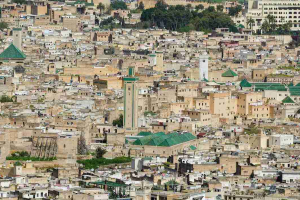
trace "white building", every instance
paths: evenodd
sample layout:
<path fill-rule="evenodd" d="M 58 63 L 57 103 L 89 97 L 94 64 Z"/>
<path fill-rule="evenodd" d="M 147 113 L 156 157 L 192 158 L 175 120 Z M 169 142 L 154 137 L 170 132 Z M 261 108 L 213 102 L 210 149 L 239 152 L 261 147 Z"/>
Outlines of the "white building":
<path fill-rule="evenodd" d="M 284 146 L 293 144 L 294 136 L 292 135 L 271 135 L 270 138 L 269 143 L 270 141 L 270 146 Z"/>
<path fill-rule="evenodd" d="M 208 55 L 200 55 L 199 58 L 199 81 L 201 81 L 205 79 L 208 79 Z"/>
<path fill-rule="evenodd" d="M 284 24 L 291 21 L 292 25 L 291 30 L 299 30 L 300 28 L 300 10 L 298 10 L 300 6 L 300 2 L 295 0 L 286 1 L 272 0 L 249 0 L 248 3 L 248 13 L 246 14 L 246 18 L 248 19 L 252 18 L 255 22 L 252 26 L 253 30 L 256 31 L 261 29 L 261 24 L 265 21 L 267 16 L 272 14 L 275 18 L 275 23 L 278 25 Z"/>
<path fill-rule="evenodd" d="M 281 173 L 281 177 L 280 177 L 282 182 L 285 183 L 294 183 L 298 180 L 300 180 L 300 172 L 298 171 L 299 172 L 295 171 L 285 171 Z"/>

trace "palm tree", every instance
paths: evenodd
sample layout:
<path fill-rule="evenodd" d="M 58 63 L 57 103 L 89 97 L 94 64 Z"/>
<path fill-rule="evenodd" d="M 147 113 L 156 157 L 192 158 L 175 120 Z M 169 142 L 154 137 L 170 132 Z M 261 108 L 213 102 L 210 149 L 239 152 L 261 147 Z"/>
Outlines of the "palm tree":
<path fill-rule="evenodd" d="M 292 28 L 292 24 L 293 23 L 289 22 L 284 24 L 283 23 L 282 28 L 284 32 L 284 34 L 288 34 L 290 31 L 291 26 Z"/>
<path fill-rule="evenodd" d="M 100 15 L 101 15 L 103 10 L 105 9 L 105 5 L 104 4 L 100 2 L 97 7 L 97 9 L 101 10 L 100 11 Z"/>
<path fill-rule="evenodd" d="M 252 31 L 252 27 L 255 22 L 255 21 L 251 16 L 250 19 L 247 20 L 247 25 L 249 26 L 250 24 L 250 28 Z"/>
<path fill-rule="evenodd" d="M 275 18 L 274 16 L 269 14 L 267 17 L 267 18 L 269 22 L 271 31 L 274 31 L 276 29 Z"/>

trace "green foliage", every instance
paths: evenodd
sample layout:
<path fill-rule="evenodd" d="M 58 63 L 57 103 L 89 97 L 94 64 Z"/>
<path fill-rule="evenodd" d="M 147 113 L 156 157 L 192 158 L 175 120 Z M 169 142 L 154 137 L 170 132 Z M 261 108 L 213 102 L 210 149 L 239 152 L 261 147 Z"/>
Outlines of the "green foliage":
<path fill-rule="evenodd" d="M 129 157 L 117 157 L 113 159 L 100 158 L 98 159 L 96 158 L 84 160 L 77 160 L 77 164 L 78 163 L 83 165 L 85 169 L 95 169 L 99 167 L 99 166 L 113 164 L 119 164 L 124 163 L 131 162 L 131 158 Z"/>
<path fill-rule="evenodd" d="M 115 120 L 113 120 L 113 126 L 122 127 L 123 127 L 123 116 L 124 115 L 120 114 L 119 118 Z"/>
<path fill-rule="evenodd" d="M 37 103 L 42 103 L 46 100 L 45 99 L 44 97 L 39 97 L 37 101 L 39 102 Z"/>
<path fill-rule="evenodd" d="M 143 11 L 140 9 L 137 9 L 129 11 L 133 14 L 136 13 L 141 13 Z"/>
<path fill-rule="evenodd" d="M 31 157 L 29 153 L 25 151 L 20 151 L 22 152 L 16 152 L 7 157 L 6 156 L 6 160 L 11 160 L 26 161 L 30 160 L 31 161 L 51 161 L 56 160 L 56 157 L 48 158 Z"/>
<path fill-rule="evenodd" d="M 14 163 L 14 166 L 22 166 L 22 163 L 18 161 Z"/>
<path fill-rule="evenodd" d="M 102 12 L 105 8 L 105 5 L 104 4 L 100 2 L 97 7 L 97 9 L 101 10 L 100 11 L 100 14 L 102 14 Z"/>
<path fill-rule="evenodd" d="M 259 129 L 254 125 L 249 125 L 249 128 L 248 128 L 244 130 L 245 134 L 250 135 L 255 135 L 260 133 L 260 129 Z"/>
<path fill-rule="evenodd" d="M 102 158 L 103 158 L 103 156 L 107 151 L 104 149 L 100 147 L 99 146 L 96 150 L 96 153 L 95 154 L 97 159 Z"/>
<path fill-rule="evenodd" d="M 253 26 L 254 23 L 255 25 L 255 21 L 251 16 L 251 18 L 247 20 L 247 24 L 250 28 L 251 30 Z"/>
<path fill-rule="evenodd" d="M 166 167 L 171 167 L 169 166 L 173 163 L 167 162 L 166 162 L 162 164 Z"/>
<path fill-rule="evenodd" d="M 227 28 L 234 27 L 234 24 L 229 15 L 222 12 L 217 12 L 212 6 L 206 9 L 199 13 L 188 8 L 190 7 L 179 5 L 173 6 L 169 6 L 162 1 L 158 1 L 154 8 L 144 10 L 141 16 L 141 22 L 149 22 L 149 24 L 170 30 L 174 31 L 187 32 L 193 30 L 199 31 L 210 32 L 217 28 Z M 201 9 L 200 5 L 195 9 Z M 237 30 L 232 29 L 236 32 Z"/>
<path fill-rule="evenodd" d="M 121 9 L 122 10 L 126 10 L 127 8 L 127 6 L 125 2 L 121 1 L 115 1 L 111 3 L 111 8 L 115 10 Z"/>
<path fill-rule="evenodd" d="M 138 8 L 138 9 L 143 10 L 144 10 L 144 3 L 142 2 L 140 2 Z"/>
<path fill-rule="evenodd" d="M 113 17 L 108 17 L 110 18 L 104 19 L 105 20 L 101 21 L 100 26 L 103 26 L 108 25 L 112 23 L 113 23 L 114 19 Z"/>
<path fill-rule="evenodd" d="M 237 7 L 230 7 L 229 10 L 229 15 L 232 16 L 237 16 L 239 13 L 240 12 L 242 11 L 242 6 L 240 5 L 235 6 Z"/>
<path fill-rule="evenodd" d="M 224 6 L 222 5 L 217 5 L 217 10 L 218 12 L 222 12 L 224 8 Z"/>
<path fill-rule="evenodd" d="M 13 99 L 10 97 L 6 95 L 2 95 L 0 98 L 0 102 L 2 103 L 9 102 L 13 102 Z"/>
<path fill-rule="evenodd" d="M 205 7 L 201 4 L 200 4 L 196 6 L 195 5 L 195 9 L 198 11 L 199 10 L 203 10 L 204 8 Z"/>
<path fill-rule="evenodd" d="M 14 3 L 21 4 L 26 4 L 26 0 L 13 0 L 12 2 Z"/>
<path fill-rule="evenodd" d="M 0 30 L 3 31 L 3 30 L 8 28 L 8 23 L 4 22 L 0 22 Z"/>
<path fill-rule="evenodd" d="M 144 111 L 144 116 L 148 116 L 149 115 L 153 116 L 157 114 L 151 111 L 146 111 L 145 113 Z"/>
<path fill-rule="evenodd" d="M 291 22 L 284 23 L 286 24 L 278 25 L 276 23 L 276 18 L 272 15 L 269 14 L 267 17 L 267 18 L 263 23 L 261 27 L 261 29 L 263 34 L 274 35 L 289 35 L 291 34 L 291 30 L 292 24 Z M 280 20 L 285 20 L 283 19 L 282 19 Z"/>

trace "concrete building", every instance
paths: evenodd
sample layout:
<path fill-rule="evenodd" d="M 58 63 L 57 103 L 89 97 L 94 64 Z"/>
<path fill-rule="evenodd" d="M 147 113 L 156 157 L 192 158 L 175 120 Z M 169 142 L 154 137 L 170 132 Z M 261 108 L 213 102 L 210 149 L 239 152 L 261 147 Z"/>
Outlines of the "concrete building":
<path fill-rule="evenodd" d="M 248 11 L 246 15 L 247 20 L 248 19 L 252 18 L 255 22 L 253 25 L 253 30 L 257 31 L 261 30 L 261 26 L 266 19 L 267 21 L 267 16 L 272 14 L 275 18 L 275 22 L 277 25 L 281 25 L 289 22 L 293 24 L 292 25 L 291 30 L 299 30 L 299 22 L 298 18 L 300 17 L 300 13 L 298 12 L 299 2 L 295 1 L 289 1 L 269 0 L 250 0 L 248 3 Z"/>

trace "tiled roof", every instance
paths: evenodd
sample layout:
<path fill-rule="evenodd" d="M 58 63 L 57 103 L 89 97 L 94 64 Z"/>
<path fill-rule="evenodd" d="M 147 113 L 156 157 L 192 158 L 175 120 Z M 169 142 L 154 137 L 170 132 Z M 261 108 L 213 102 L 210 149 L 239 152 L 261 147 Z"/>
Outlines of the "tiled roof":
<path fill-rule="evenodd" d="M 272 83 L 266 82 L 262 82 L 260 83 L 250 83 L 253 84 L 251 85 L 255 87 L 255 91 L 259 91 L 272 90 L 283 91 L 287 91 L 287 89 L 284 84 L 278 83 Z"/>
<path fill-rule="evenodd" d="M 283 105 L 284 104 L 296 103 L 288 96 L 286 97 L 282 100 Z"/>
<path fill-rule="evenodd" d="M 150 132 L 141 132 L 137 135 L 140 136 L 148 136 L 153 134 Z"/>
<path fill-rule="evenodd" d="M 10 46 L 3 51 L 0 55 L 0 59 L 3 60 L 18 60 L 22 59 L 22 60 L 26 58 L 26 55 L 14 45 L 12 43 Z"/>
<path fill-rule="evenodd" d="M 240 84 L 240 87 L 251 87 L 252 85 L 246 80 L 248 79 L 243 79 Z"/>
<path fill-rule="evenodd" d="M 197 148 L 195 146 L 191 145 L 190 148 L 192 150 L 196 150 Z"/>
<path fill-rule="evenodd" d="M 132 144 L 136 145 L 140 145 L 159 146 L 171 146 L 179 144 L 196 139 L 196 137 L 190 133 L 188 133 L 180 134 L 176 132 L 168 134 L 165 134 L 160 132 L 152 135 L 146 136 L 137 140 Z"/>
<path fill-rule="evenodd" d="M 221 75 L 223 76 L 221 77 L 231 77 L 238 76 L 235 72 L 230 69 L 229 69 Z"/>

